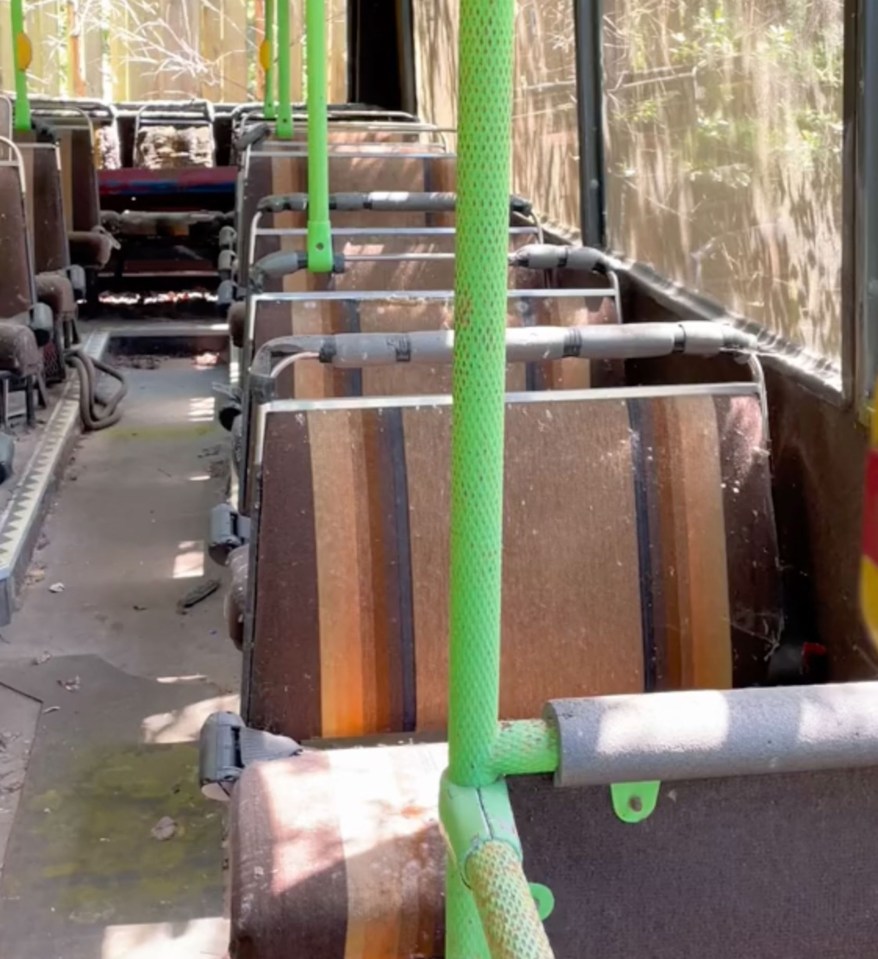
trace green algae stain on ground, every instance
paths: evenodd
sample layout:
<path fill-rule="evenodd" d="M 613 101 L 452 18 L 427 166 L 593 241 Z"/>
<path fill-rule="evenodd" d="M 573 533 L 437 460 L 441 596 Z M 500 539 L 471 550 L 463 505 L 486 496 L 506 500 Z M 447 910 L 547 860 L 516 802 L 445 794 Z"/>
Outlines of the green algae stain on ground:
<path fill-rule="evenodd" d="M 46 901 L 54 902 L 56 910 L 80 923 L 165 921 L 176 913 L 192 915 L 195 909 L 208 909 L 212 915 L 222 908 L 222 808 L 203 799 L 197 786 L 197 749 L 190 745 L 105 747 L 77 755 L 63 782 L 55 781 L 53 788 L 31 798 L 29 808 L 32 872 L 15 883 L 26 889 L 32 884 L 40 885 Z M 165 816 L 176 822 L 175 834 L 164 842 L 153 837 L 152 828 Z"/>

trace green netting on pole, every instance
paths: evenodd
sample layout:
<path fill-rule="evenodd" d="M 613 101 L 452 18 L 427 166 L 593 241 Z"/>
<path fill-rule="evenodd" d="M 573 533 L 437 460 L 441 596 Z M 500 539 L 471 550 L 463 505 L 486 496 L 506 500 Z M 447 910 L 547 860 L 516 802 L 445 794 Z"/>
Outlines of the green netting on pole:
<path fill-rule="evenodd" d="M 30 65 L 31 53 L 31 46 L 25 30 L 25 18 L 23 0 L 12 0 L 10 7 L 14 64 L 15 86 L 14 127 L 16 131 L 29 131 L 31 127 L 31 117 L 27 85 L 27 69 Z"/>
<path fill-rule="evenodd" d="M 333 269 L 333 259 L 329 205 L 328 107 L 327 98 L 327 53 L 325 35 L 325 0 L 307 0 L 306 13 L 307 47 L 308 214 L 308 269 L 312 272 L 328 273 Z"/>
<path fill-rule="evenodd" d="M 276 126 L 276 134 L 279 139 L 293 139 L 293 125 L 291 79 L 291 44 L 290 21 L 290 0 L 277 0 L 277 67 L 278 89 L 278 108 Z"/>
<path fill-rule="evenodd" d="M 482 959 L 487 956 L 524 959 L 551 959 L 551 948 L 525 877 L 508 795 L 491 787 L 506 769 L 546 768 L 556 760 L 558 743 L 543 723 L 498 728 L 503 530 L 503 484 L 511 109 L 515 0 L 461 0 L 454 367 L 453 382 L 451 565 L 449 677 L 449 767 L 439 806 L 450 850 L 446 913 L 447 959 Z"/>
<path fill-rule="evenodd" d="M 498 717 L 502 554 L 505 356 L 514 5 L 512 0 L 460 0 L 460 49 L 458 179 L 453 389 L 449 734 L 449 770 L 455 784 L 478 786 L 492 780 L 490 758 Z"/>
<path fill-rule="evenodd" d="M 487 842 L 470 857 L 467 873 L 483 924 L 492 959 L 554 959 L 538 916 L 531 891 L 526 883 L 522 881 L 520 861 L 510 846 L 503 842 Z"/>
<path fill-rule="evenodd" d="M 260 53 L 260 63 L 264 72 L 264 99 L 263 114 L 266 119 L 276 119 L 275 85 L 274 50 L 275 18 L 275 0 L 265 0 L 264 9 L 264 38 Z"/>

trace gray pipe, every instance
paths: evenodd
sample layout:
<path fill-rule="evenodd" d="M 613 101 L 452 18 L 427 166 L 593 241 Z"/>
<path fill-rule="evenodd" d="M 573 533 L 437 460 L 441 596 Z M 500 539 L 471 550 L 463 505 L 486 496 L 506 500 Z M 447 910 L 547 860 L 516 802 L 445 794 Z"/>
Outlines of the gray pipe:
<path fill-rule="evenodd" d="M 545 717 L 559 729 L 560 764 L 555 777 L 556 786 L 581 787 L 627 782 L 679 780 L 814 771 L 878 765 L 878 685 L 870 682 L 816 686 L 741 689 L 726 691 L 695 691 L 551 701 L 545 708 Z"/>
<path fill-rule="evenodd" d="M 731 326 L 703 321 L 686 321 L 677 323 L 648 323 L 567 327 L 534 327 L 508 329 L 506 335 L 507 359 L 511 362 L 537 362 L 569 358 L 615 360 L 659 357 L 677 353 L 714 357 L 722 352 L 753 351 L 756 338 Z M 249 386 L 259 402 L 268 402 L 274 395 L 275 376 L 273 362 L 275 357 L 288 357 L 304 352 L 316 354 L 319 361 L 341 368 L 359 368 L 397 363 L 450 364 L 453 358 L 454 331 L 426 331 L 406 334 L 379 333 L 295 336 L 280 337 L 263 344 L 255 354 L 250 371 Z"/>
<path fill-rule="evenodd" d="M 571 269 L 593 271 L 598 268 L 606 271 L 614 269 L 619 265 L 614 258 L 595 248 L 563 245 L 537 244 L 528 244 L 510 254 L 510 264 L 517 266 L 521 266 L 533 269 Z"/>
<path fill-rule="evenodd" d="M 329 200 L 331 210 L 351 212 L 367 210 L 388 212 L 397 211 L 424 212 L 453 212 L 456 208 L 456 194 L 451 192 L 377 192 L 363 193 L 350 192 L 331 194 Z M 282 212 L 306 212 L 308 208 L 308 196 L 304 193 L 269 195 L 261 199 L 257 208 L 259 212 L 277 213 Z M 510 195 L 510 208 L 512 212 L 528 216 L 532 214 L 532 204 L 522 197 Z"/>

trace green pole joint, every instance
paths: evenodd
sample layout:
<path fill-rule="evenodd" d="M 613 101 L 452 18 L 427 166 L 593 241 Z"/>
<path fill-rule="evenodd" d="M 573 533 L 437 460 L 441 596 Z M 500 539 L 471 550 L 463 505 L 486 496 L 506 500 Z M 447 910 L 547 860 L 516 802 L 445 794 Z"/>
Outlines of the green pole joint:
<path fill-rule="evenodd" d="M 329 167 L 326 45 L 325 34 L 325 0 L 307 0 L 306 15 L 307 43 L 307 112 L 308 134 L 308 225 L 307 246 L 309 271 L 316 273 L 330 273 L 333 268 L 333 256 L 329 201 Z"/>
<path fill-rule="evenodd" d="M 631 824 L 637 824 L 649 818 L 655 810 L 659 796 L 661 783 L 654 781 L 614 784 L 610 786 L 611 801 L 616 815 L 621 821 Z"/>
<path fill-rule="evenodd" d="M 274 47 L 275 31 L 275 0 L 265 0 L 264 13 L 264 38 L 260 53 L 260 60 L 264 75 L 264 102 L 263 113 L 266 119 L 271 120 L 276 119 L 277 113 L 275 95 L 275 69 L 274 65 L 275 53 Z"/>
<path fill-rule="evenodd" d="M 509 845 L 520 861 L 522 852 L 505 781 L 501 779 L 482 787 L 463 786 L 454 784 L 447 770 L 442 777 L 440 788 L 439 813 L 447 844 L 465 885 L 469 887 L 467 875 L 467 865 L 470 858 L 483 844 L 490 842 L 503 842 Z"/>
<path fill-rule="evenodd" d="M 278 106 L 276 132 L 278 139 L 290 141 L 293 137 L 293 116 L 291 92 L 291 44 L 290 21 L 290 0 L 278 0 L 277 13 L 277 46 Z"/>
<path fill-rule="evenodd" d="M 31 62 L 31 45 L 25 29 L 25 20 L 23 0 L 10 0 L 15 83 L 14 128 L 17 132 L 31 131 L 31 116 L 27 83 L 27 70 Z"/>
<path fill-rule="evenodd" d="M 540 959 L 552 956 L 541 920 L 550 914 L 554 906 L 554 896 L 546 886 L 527 883 L 522 863 L 523 854 L 505 781 L 501 779 L 482 787 L 460 786 L 453 783 L 446 770 L 441 780 L 439 810 L 449 856 L 446 891 L 449 911 L 456 921 L 447 927 L 446 955 L 452 959 L 487 959 L 517 955 L 518 946 L 538 945 L 536 952 L 527 948 L 524 954 Z"/>

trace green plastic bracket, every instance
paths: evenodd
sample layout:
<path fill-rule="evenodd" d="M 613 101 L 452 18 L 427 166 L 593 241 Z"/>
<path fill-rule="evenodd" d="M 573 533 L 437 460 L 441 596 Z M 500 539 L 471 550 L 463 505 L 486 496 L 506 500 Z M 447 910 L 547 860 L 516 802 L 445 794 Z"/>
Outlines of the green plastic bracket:
<path fill-rule="evenodd" d="M 334 263 L 329 205 L 329 162 L 327 84 L 325 26 L 325 0 L 307 0 L 306 15 L 307 46 L 308 202 L 309 211 L 307 245 L 309 271 L 315 273 L 331 273 Z"/>
<path fill-rule="evenodd" d="M 555 898 L 551 889 L 543 884 L 530 882 L 529 887 L 537 908 L 540 919 L 544 921 L 551 915 L 555 907 Z"/>
<path fill-rule="evenodd" d="M 290 0 L 278 0 L 277 13 L 277 64 L 278 86 L 278 108 L 276 126 L 276 136 L 282 140 L 291 140 L 293 136 L 293 123 L 291 89 L 291 44 L 290 21 Z"/>
<path fill-rule="evenodd" d="M 648 782 L 615 784 L 610 786 L 611 799 L 614 811 L 617 817 L 624 822 L 631 824 L 637 824 L 649 818 L 655 810 L 661 786 L 660 782 L 652 781 Z"/>
<path fill-rule="evenodd" d="M 499 780 L 482 787 L 462 786 L 453 784 L 446 770 L 441 779 L 439 809 L 442 826 L 445 833 L 447 844 L 452 852 L 463 880 L 467 884 L 466 869 L 468 859 L 480 846 L 489 841 L 503 841 L 509 845 L 521 860 L 522 852 L 505 780 Z"/>
<path fill-rule="evenodd" d="M 15 85 L 14 126 L 16 131 L 22 132 L 31 130 L 31 116 L 27 83 L 27 70 L 30 64 L 32 54 L 30 41 L 26 33 L 23 0 L 12 0 L 10 7 Z"/>

